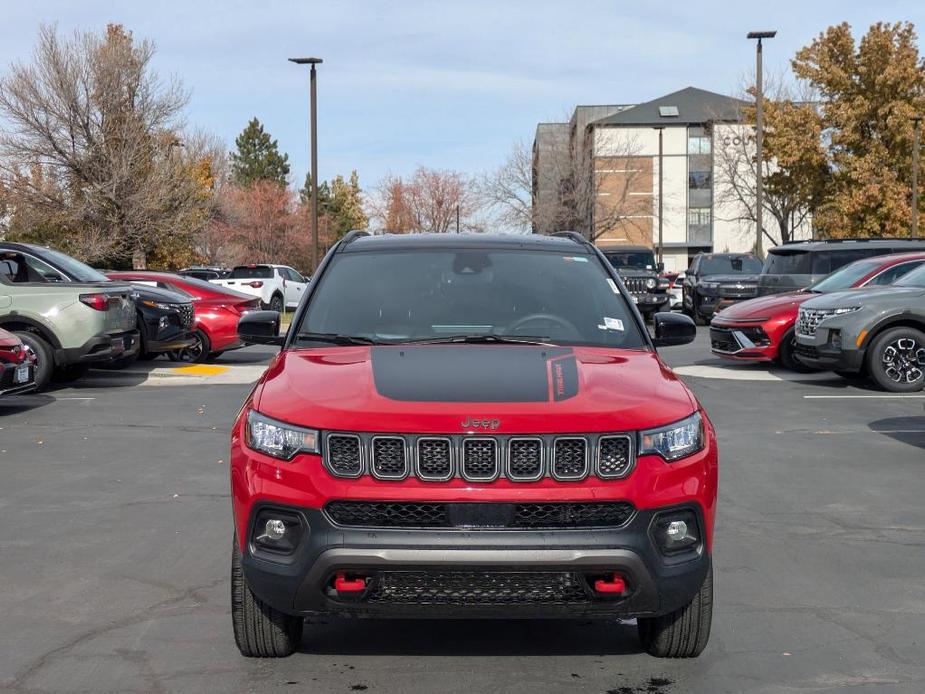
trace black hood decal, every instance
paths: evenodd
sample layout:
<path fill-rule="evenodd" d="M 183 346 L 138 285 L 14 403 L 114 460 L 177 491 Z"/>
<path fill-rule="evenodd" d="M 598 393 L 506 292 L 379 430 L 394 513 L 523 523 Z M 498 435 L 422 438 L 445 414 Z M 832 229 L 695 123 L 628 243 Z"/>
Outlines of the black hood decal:
<path fill-rule="evenodd" d="M 372 347 L 371 362 L 376 389 L 381 396 L 398 401 L 442 402 L 538 402 L 567 399 L 578 394 L 578 368 L 570 348 L 509 345 L 416 345 L 403 347 Z"/>

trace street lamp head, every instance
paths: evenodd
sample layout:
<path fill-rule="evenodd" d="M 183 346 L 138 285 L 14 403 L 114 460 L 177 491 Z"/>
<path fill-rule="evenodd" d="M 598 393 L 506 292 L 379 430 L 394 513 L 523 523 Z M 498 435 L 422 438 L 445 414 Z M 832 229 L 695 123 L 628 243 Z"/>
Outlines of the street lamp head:
<path fill-rule="evenodd" d="M 288 58 L 289 61 L 300 65 L 307 64 L 321 64 L 323 61 L 323 59 L 315 57 L 302 57 L 300 58 Z"/>
<path fill-rule="evenodd" d="M 771 31 L 754 31 L 747 34 L 747 39 L 759 39 L 772 38 L 776 36 L 776 30 Z"/>

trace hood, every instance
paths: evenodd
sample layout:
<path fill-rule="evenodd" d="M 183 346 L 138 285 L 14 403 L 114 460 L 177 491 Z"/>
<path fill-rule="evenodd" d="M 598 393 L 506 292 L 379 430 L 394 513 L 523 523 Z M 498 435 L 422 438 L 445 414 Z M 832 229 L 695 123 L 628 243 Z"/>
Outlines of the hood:
<path fill-rule="evenodd" d="M 190 303 L 190 299 L 175 292 L 160 288 L 144 285 L 134 284 L 133 289 L 141 299 L 163 303 L 168 303 L 185 304 Z"/>
<path fill-rule="evenodd" d="M 270 417 L 311 428 L 402 433 L 459 433 L 469 430 L 463 423 L 469 420 L 499 420 L 492 433 L 568 433 L 634 430 L 662 425 L 688 417 L 696 406 L 683 383 L 650 351 L 508 345 L 405 345 L 401 346 L 343 347 L 283 351 L 271 364 L 254 395 L 255 408 Z"/>
<path fill-rule="evenodd" d="M 802 292 L 791 292 L 783 294 L 773 294 L 740 302 L 725 308 L 716 315 L 716 320 L 743 320 L 770 319 L 781 313 L 792 312 L 804 302 L 819 295 Z"/>
<path fill-rule="evenodd" d="M 711 282 L 716 282 L 724 284 L 749 283 L 757 284 L 759 275 L 757 274 L 715 274 L 713 275 L 706 275 L 702 277 L 702 281 Z"/>
<path fill-rule="evenodd" d="M 925 295 L 925 288 L 915 287 L 882 286 L 851 289 L 814 296 L 814 298 L 804 304 L 805 308 L 816 309 L 824 309 L 863 305 L 871 303 L 879 303 L 885 300 L 909 300 L 918 299 Z"/>

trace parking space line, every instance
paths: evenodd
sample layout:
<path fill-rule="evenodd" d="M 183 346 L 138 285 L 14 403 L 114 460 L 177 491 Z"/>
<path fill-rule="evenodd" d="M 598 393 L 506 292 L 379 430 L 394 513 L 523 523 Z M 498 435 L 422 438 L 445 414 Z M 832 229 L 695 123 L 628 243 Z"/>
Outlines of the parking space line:
<path fill-rule="evenodd" d="M 201 364 L 190 365 L 190 366 L 176 368 L 170 369 L 174 373 L 183 375 L 206 376 L 212 376 L 225 373 L 231 369 L 227 366 L 221 366 Z"/>
<path fill-rule="evenodd" d="M 872 395 L 864 394 L 862 395 L 804 395 L 803 399 L 925 399 L 925 394 L 880 394 Z"/>

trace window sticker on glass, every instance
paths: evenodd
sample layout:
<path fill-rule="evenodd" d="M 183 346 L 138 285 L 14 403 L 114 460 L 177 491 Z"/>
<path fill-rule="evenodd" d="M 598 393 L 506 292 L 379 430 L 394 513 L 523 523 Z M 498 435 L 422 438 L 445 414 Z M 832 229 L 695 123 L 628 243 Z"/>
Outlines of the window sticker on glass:
<path fill-rule="evenodd" d="M 568 256 L 563 256 L 563 259 L 567 262 L 580 262 L 585 263 L 589 261 L 586 257 Z"/>
<path fill-rule="evenodd" d="M 619 294 L 619 290 L 616 284 L 613 279 L 609 278 L 605 278 L 607 282 L 614 294 Z"/>
<path fill-rule="evenodd" d="M 609 317 L 603 317 L 603 324 L 597 326 L 601 330 L 611 330 L 624 331 L 624 325 L 622 320 Z"/>

